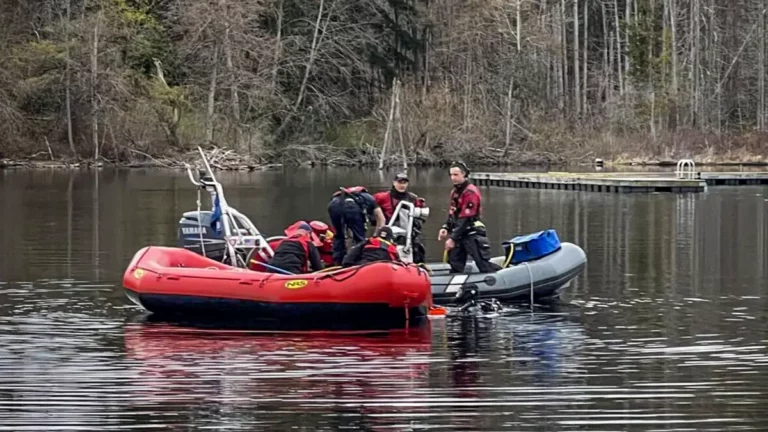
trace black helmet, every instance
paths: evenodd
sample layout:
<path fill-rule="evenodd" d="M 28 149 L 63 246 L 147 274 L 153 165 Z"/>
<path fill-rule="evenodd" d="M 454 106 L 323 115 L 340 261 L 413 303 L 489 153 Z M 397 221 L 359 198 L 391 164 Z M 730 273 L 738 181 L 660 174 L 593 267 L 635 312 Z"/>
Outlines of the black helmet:
<path fill-rule="evenodd" d="M 383 226 L 379 228 L 375 232 L 374 236 L 388 241 L 392 240 L 393 236 L 393 232 L 391 228 L 388 226 Z"/>

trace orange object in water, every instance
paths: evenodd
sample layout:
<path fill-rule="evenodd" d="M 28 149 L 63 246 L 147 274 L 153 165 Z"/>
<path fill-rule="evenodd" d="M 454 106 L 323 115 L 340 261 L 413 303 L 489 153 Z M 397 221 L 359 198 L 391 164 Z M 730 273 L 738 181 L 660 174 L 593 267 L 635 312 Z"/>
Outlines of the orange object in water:
<path fill-rule="evenodd" d="M 445 317 L 447 313 L 447 310 L 443 307 L 437 306 L 433 306 L 429 309 L 428 313 L 428 317 Z"/>
<path fill-rule="evenodd" d="M 322 273 L 291 275 L 268 273 L 233 267 L 210 259 L 183 248 L 147 246 L 136 253 L 124 274 L 123 281 L 127 296 L 135 303 L 156 314 L 181 315 L 189 317 L 242 315 L 255 319 L 294 320 L 298 319 L 375 320 L 403 320 L 403 309 L 407 308 L 410 319 L 426 316 L 432 304 L 431 284 L 427 272 L 417 266 L 386 262 L 379 262 Z"/>

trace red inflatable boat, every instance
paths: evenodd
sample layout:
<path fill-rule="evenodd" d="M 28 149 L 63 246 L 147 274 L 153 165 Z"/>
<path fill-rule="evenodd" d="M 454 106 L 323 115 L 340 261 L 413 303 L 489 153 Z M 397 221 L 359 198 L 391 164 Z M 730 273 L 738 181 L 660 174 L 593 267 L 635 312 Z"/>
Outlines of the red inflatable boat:
<path fill-rule="evenodd" d="M 149 246 L 138 251 L 124 273 L 123 282 L 128 297 L 135 303 L 156 314 L 192 317 L 215 316 L 246 316 L 251 319 L 299 320 L 305 319 L 370 320 L 393 320 L 402 321 L 426 316 L 432 301 L 430 280 L 426 271 L 413 265 L 380 262 L 333 271 L 296 275 L 265 273 L 230 266 L 182 248 Z"/>

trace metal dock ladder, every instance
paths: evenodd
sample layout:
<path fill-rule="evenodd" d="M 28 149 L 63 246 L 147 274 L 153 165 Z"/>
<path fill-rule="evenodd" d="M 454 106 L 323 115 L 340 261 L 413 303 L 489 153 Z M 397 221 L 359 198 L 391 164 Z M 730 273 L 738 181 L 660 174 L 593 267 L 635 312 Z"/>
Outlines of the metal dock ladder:
<path fill-rule="evenodd" d="M 695 162 L 690 159 L 680 159 L 677 163 L 675 174 L 678 179 L 695 179 L 697 176 L 695 169 Z"/>

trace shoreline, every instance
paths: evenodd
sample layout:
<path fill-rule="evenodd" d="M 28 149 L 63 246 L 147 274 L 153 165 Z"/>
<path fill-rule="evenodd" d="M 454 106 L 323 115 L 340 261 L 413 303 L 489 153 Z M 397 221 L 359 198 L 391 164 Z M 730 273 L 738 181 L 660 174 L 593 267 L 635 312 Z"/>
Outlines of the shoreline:
<path fill-rule="evenodd" d="M 180 159 L 157 159 L 134 162 L 91 161 L 93 160 L 74 161 L 65 159 L 57 160 L 43 160 L 28 158 L 19 158 L 15 159 L 0 159 L 0 170 L 89 169 L 111 168 L 116 169 L 162 169 L 183 171 L 185 167 L 185 161 Z M 274 163 L 256 164 L 245 161 L 231 161 L 212 162 L 212 168 L 217 171 L 237 171 L 248 172 L 281 169 L 285 167 L 307 167 L 311 168 L 326 167 L 365 168 L 372 167 L 377 168 L 378 163 L 331 163 L 325 162 L 285 163 Z M 529 161 L 515 162 L 475 163 L 475 167 L 517 167 L 521 166 L 532 167 L 580 167 L 595 166 L 594 162 L 575 161 L 571 162 L 546 162 L 539 159 Z M 678 161 L 665 159 L 632 160 L 620 159 L 618 160 L 603 160 L 603 167 L 675 167 Z M 768 167 L 768 160 L 764 161 L 747 160 L 743 161 L 726 160 L 720 161 L 694 160 L 696 167 L 725 167 L 730 166 L 739 167 Z M 409 167 L 443 167 L 448 166 L 449 162 L 440 161 L 427 163 L 422 161 L 409 163 Z M 386 164 L 384 169 L 390 169 L 401 164 Z"/>

